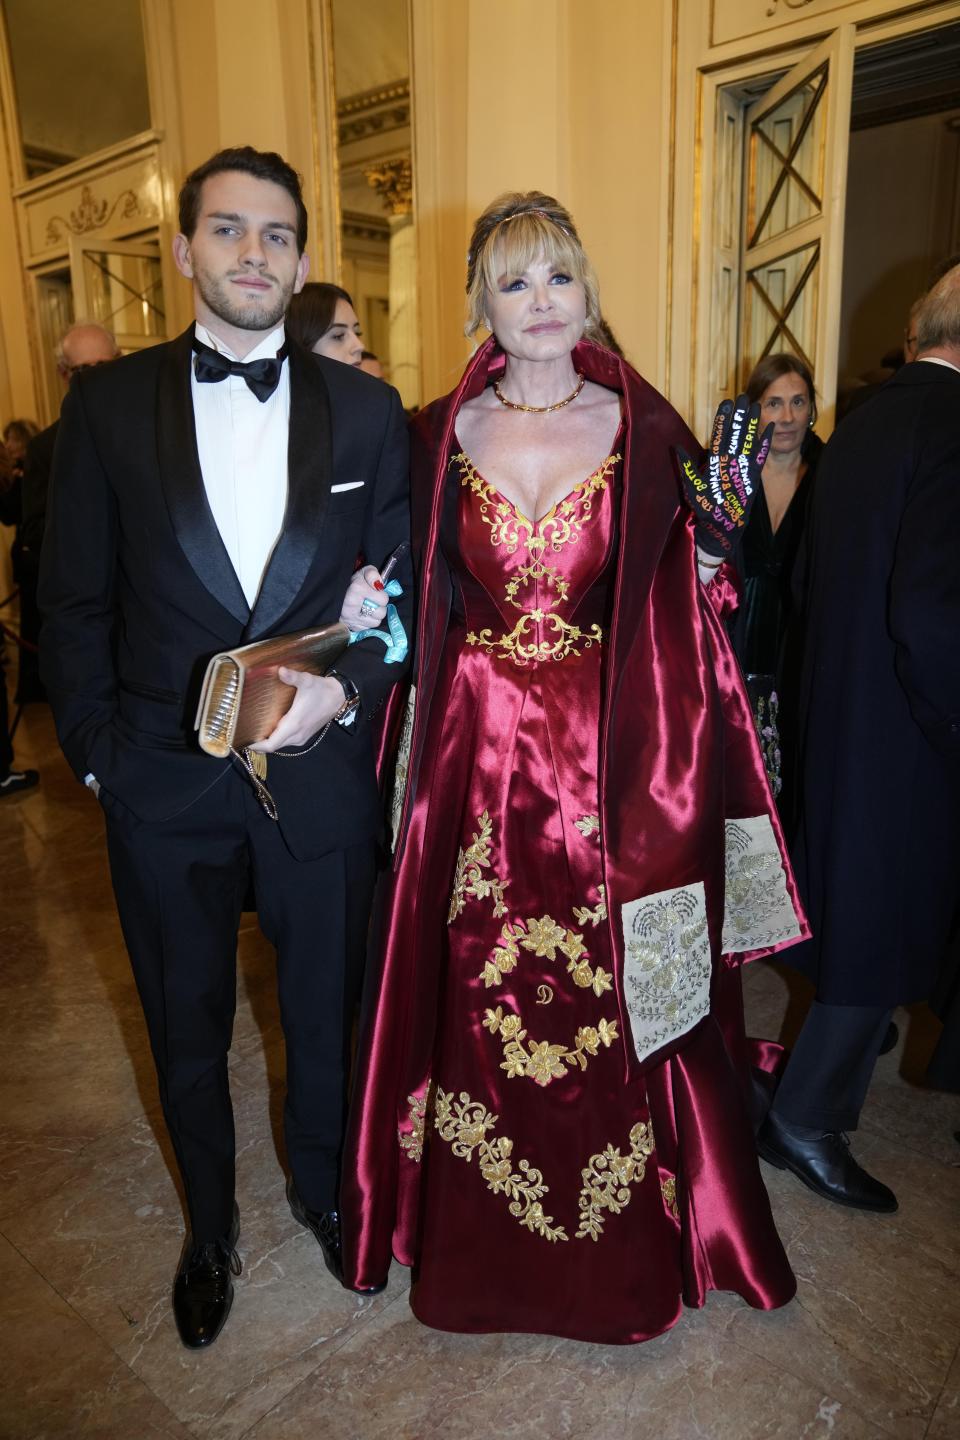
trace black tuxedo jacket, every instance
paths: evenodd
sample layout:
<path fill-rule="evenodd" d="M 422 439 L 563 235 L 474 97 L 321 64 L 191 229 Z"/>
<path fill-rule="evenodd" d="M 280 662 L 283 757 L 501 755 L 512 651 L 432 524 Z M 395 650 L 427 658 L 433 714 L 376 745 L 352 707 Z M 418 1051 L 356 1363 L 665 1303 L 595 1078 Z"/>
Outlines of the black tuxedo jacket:
<path fill-rule="evenodd" d="M 408 534 L 408 453 L 404 416 L 396 390 L 344 364 L 315 357 L 288 339 L 291 393 L 287 500 L 284 523 L 251 612 L 207 503 L 199 462 L 190 385 L 192 328 L 177 339 L 77 376 L 64 403 L 55 452 L 40 573 L 41 669 L 65 754 L 78 778 L 96 775 L 105 809 L 132 822 L 164 822 L 196 803 L 236 764 L 206 756 L 195 743 L 194 722 L 202 675 L 212 653 L 335 620 L 357 559 L 380 565 Z M 379 826 L 371 722 L 403 667 L 384 664 L 382 644 L 369 640 L 350 648 L 336 667 L 357 684 L 363 709 L 351 729 L 333 726 L 317 748 L 294 758 L 269 757 L 269 780 L 286 844 L 302 860 L 368 839 Z M 406 591 L 398 606 L 409 634 L 412 611 L 412 583 L 408 567 L 398 573 Z M 331 487 L 357 481 L 363 484 L 334 494 Z"/>
<path fill-rule="evenodd" d="M 45 523 L 46 503 L 59 420 L 55 421 L 31 440 L 25 453 L 21 506 L 21 536 L 25 559 L 29 558 L 35 570 L 38 565 Z"/>
<path fill-rule="evenodd" d="M 960 373 L 920 360 L 902 367 L 873 398 L 846 416 L 822 453 L 808 522 L 805 648 L 800 720 L 804 767 L 802 812 L 794 856 L 814 939 L 788 952 L 787 960 L 810 973 L 823 1003 L 886 1006 L 927 998 L 942 957 L 960 886 Z"/>

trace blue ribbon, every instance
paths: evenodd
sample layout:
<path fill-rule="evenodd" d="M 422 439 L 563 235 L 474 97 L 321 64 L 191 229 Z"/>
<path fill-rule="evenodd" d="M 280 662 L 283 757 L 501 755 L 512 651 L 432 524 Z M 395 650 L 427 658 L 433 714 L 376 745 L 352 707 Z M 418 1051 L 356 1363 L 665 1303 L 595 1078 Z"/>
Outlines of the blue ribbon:
<path fill-rule="evenodd" d="M 389 634 L 378 628 L 351 633 L 348 642 L 348 646 L 369 638 L 381 640 L 386 648 L 384 663 L 400 663 L 405 660 L 408 652 L 408 639 L 396 608 L 393 604 L 388 604 L 385 618 Z M 403 589 L 397 580 L 390 579 L 385 586 L 385 594 L 395 598 L 403 594 Z"/>

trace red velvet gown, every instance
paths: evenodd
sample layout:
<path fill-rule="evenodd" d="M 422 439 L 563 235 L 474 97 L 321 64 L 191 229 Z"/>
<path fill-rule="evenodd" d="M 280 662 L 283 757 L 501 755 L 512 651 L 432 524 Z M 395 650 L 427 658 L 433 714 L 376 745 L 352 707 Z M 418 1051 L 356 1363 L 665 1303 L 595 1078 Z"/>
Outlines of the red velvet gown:
<path fill-rule="evenodd" d="M 455 581 L 455 594 L 422 771 L 432 779 L 424 848 L 450 845 L 450 882 L 433 1071 L 410 1095 L 411 1123 L 400 1165 L 420 1167 L 420 1222 L 411 1305 L 423 1323 L 450 1330 L 544 1332 L 586 1340 L 624 1343 L 649 1338 L 676 1322 L 685 1283 L 674 1162 L 658 1146 L 646 1076 L 625 1084 L 600 860 L 598 762 L 604 643 L 611 602 L 619 453 L 611 456 L 536 525 L 523 516 L 460 453 L 450 464 L 460 483 L 441 530 L 441 544 Z M 759 1246 L 780 1260 L 786 1299 L 793 1284 L 777 1241 L 761 1228 Z M 675 1140 L 676 1123 L 671 1111 L 664 1140 Z M 423 1124 L 428 1084 L 432 1110 Z"/>
<path fill-rule="evenodd" d="M 392 1257 L 413 1268 L 412 1309 L 426 1324 L 458 1331 L 529 1331 L 609 1343 L 639 1342 L 661 1332 L 713 1290 L 733 1290 L 758 1309 L 783 1305 L 796 1290 L 761 1179 L 749 1117 L 739 964 L 808 936 L 740 674 L 721 619 L 736 597 L 725 566 L 706 587 L 698 579 L 690 514 L 680 503 L 671 449 L 697 450 L 679 415 L 627 365 L 588 341 L 574 349 L 576 369 L 621 395 L 623 420 L 614 455 L 533 526 L 457 451 L 456 414 L 504 368 L 492 340 L 475 355 L 455 392 L 419 413 L 412 434 L 413 528 L 421 572 L 414 711 L 400 746 L 396 852 L 378 918 L 343 1166 L 341 1210 L 345 1283 L 362 1289 L 384 1281 Z"/>

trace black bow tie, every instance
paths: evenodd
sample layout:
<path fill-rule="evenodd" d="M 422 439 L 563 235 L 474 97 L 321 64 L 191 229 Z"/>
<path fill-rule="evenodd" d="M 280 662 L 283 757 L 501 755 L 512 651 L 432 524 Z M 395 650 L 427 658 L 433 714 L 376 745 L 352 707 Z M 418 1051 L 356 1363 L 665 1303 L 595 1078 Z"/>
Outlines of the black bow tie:
<path fill-rule="evenodd" d="M 264 358 L 248 362 L 234 360 L 194 338 L 193 342 L 195 375 L 199 383 L 218 383 L 231 374 L 242 377 L 251 391 L 260 402 L 265 402 L 275 391 L 279 383 L 283 362 L 289 351 L 285 342 L 275 358 Z"/>

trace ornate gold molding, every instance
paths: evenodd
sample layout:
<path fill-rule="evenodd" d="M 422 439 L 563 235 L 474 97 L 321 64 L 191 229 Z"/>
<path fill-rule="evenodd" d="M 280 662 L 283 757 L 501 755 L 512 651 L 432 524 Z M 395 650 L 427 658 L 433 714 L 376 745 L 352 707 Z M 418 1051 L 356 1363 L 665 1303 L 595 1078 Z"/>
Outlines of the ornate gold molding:
<path fill-rule="evenodd" d="M 383 134 L 410 126 L 410 92 L 409 81 L 405 79 L 393 84 L 346 96 L 338 100 L 336 109 L 339 145 L 343 146 L 376 134 Z"/>
<path fill-rule="evenodd" d="M 104 227 L 111 220 L 119 209 L 121 219 L 128 219 L 140 213 L 139 199 L 134 190 L 128 188 L 115 197 L 111 205 L 109 199 L 96 199 L 90 186 L 83 186 L 79 204 L 66 218 L 58 214 L 49 219 L 46 230 L 46 243 L 52 247 L 61 240 L 66 232 L 76 235 L 86 234 Z"/>
<path fill-rule="evenodd" d="M 399 216 L 411 213 L 413 185 L 411 157 L 407 156 L 396 159 L 376 162 L 372 165 L 364 168 L 364 174 L 368 183 L 378 195 L 390 216 Z"/>
<path fill-rule="evenodd" d="M 812 0 L 783 0 L 783 4 L 789 9 L 794 10 L 800 10 L 812 3 Z M 781 0 L 771 0 L 765 13 L 768 18 L 773 17 L 777 14 L 778 6 Z"/>
<path fill-rule="evenodd" d="M 343 236 L 355 239 L 388 243 L 390 234 L 388 219 L 365 214 L 359 211 L 343 210 L 341 214 Z"/>

